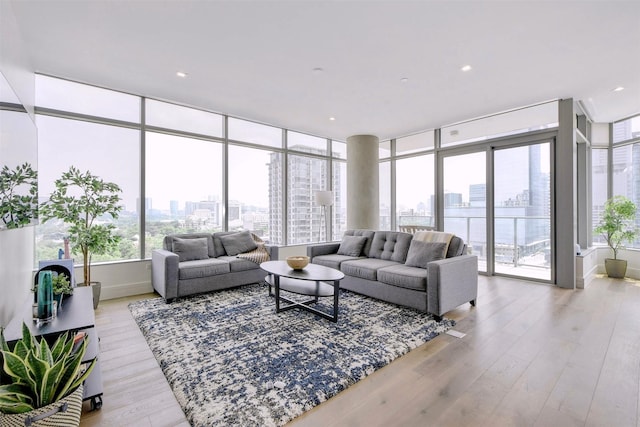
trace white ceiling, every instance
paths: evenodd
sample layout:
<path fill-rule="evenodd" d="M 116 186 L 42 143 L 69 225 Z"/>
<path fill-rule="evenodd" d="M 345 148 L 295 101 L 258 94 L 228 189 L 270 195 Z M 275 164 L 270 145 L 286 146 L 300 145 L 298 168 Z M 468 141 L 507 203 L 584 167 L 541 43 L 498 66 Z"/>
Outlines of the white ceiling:
<path fill-rule="evenodd" d="M 552 99 L 569 98 L 582 102 L 595 122 L 608 122 L 640 113 L 640 2 L 636 1 L 454 1 L 199 1 L 11 0 L 12 7 L 35 71 L 160 99 L 164 99 L 305 132 L 343 140 L 354 134 L 374 134 L 382 140 Z M 188 72 L 186 80 L 175 77 L 178 69 Z M 474 68 L 468 72 L 459 71 L 467 63 Z M 611 91 L 621 85 L 624 91 Z"/>

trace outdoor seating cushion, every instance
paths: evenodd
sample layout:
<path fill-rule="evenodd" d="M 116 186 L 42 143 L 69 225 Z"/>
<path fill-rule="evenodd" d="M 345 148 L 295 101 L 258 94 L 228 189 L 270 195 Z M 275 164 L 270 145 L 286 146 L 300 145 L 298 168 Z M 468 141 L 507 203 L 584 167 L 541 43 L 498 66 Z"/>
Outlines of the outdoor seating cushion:
<path fill-rule="evenodd" d="M 341 270 L 344 274 L 369 280 L 376 281 L 377 279 L 377 271 L 381 268 L 400 264 L 398 262 L 373 258 L 366 258 L 364 259 L 360 259 L 348 261 L 344 261 L 341 265 Z"/>

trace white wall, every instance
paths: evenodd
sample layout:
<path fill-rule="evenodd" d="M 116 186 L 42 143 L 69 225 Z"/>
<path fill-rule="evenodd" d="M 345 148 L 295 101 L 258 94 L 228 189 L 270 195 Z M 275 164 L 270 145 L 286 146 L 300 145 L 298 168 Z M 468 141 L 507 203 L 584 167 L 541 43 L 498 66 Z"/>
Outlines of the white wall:
<path fill-rule="evenodd" d="M 6 326 L 18 309 L 21 309 L 31 295 L 30 291 L 32 286 L 35 231 L 33 226 L 16 229 L 0 231 L 0 326 Z"/>
<path fill-rule="evenodd" d="M 34 117 L 35 94 L 35 77 L 33 68 L 27 55 L 10 2 L 4 1 L 0 1 L 0 72 L 2 72 L 16 94 L 31 116 Z"/>
<path fill-rule="evenodd" d="M 34 226 L 30 226 L 20 229 L 0 231 L 0 326 L 5 326 L 14 315 L 16 311 L 22 308 L 30 293 L 34 260 Z M 19 99 L 25 107 L 33 120 L 33 107 L 35 99 L 35 77 L 29 63 L 11 6 L 7 1 L 0 1 L 0 70 Z M 23 141 L 23 145 L 29 145 L 28 149 L 36 150 L 37 141 Z"/>

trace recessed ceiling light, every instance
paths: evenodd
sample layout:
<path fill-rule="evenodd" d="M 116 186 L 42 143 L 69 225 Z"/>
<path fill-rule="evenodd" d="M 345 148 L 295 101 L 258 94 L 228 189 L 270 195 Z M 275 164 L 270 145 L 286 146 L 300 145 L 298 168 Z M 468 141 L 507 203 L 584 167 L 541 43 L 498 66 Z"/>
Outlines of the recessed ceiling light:
<path fill-rule="evenodd" d="M 182 78 L 186 78 L 188 74 L 187 73 L 182 71 L 180 71 L 176 72 L 176 74 L 177 76 Z"/>
<path fill-rule="evenodd" d="M 473 68 L 469 65 L 465 65 L 461 67 L 461 71 L 466 72 L 471 70 Z"/>
<path fill-rule="evenodd" d="M 614 92 L 618 92 L 624 90 L 624 87 L 620 86 L 617 87 L 613 89 Z"/>
<path fill-rule="evenodd" d="M 329 117 L 330 122 L 331 121 L 335 121 L 335 117 Z"/>
<path fill-rule="evenodd" d="M 401 83 L 406 83 L 408 82 L 408 78 L 404 77 L 406 78 L 402 78 L 400 79 Z"/>

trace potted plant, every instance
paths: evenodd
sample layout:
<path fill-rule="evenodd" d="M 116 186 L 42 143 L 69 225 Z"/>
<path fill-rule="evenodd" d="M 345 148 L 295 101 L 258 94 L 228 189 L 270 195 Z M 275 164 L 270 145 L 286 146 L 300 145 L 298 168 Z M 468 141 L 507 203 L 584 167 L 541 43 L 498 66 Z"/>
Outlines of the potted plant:
<path fill-rule="evenodd" d="M 56 300 L 58 304 L 58 309 L 61 309 L 63 298 L 66 294 L 68 296 L 73 294 L 73 289 L 70 281 L 68 277 L 65 273 L 59 273 L 52 276 L 52 280 L 54 300 Z"/>
<path fill-rule="evenodd" d="M 638 230 L 635 224 L 637 206 L 631 200 L 626 197 L 618 195 L 611 198 L 605 202 L 603 215 L 599 225 L 593 230 L 597 233 L 602 234 L 613 253 L 613 258 L 605 258 L 605 268 L 609 277 L 616 278 L 624 278 L 626 273 L 627 261 L 618 259 L 618 251 L 624 248 L 624 242 L 633 241 L 638 234 Z"/>
<path fill-rule="evenodd" d="M 94 309 L 98 306 L 100 290 L 100 283 L 91 281 L 91 254 L 103 254 L 116 247 L 120 239 L 115 233 L 115 224 L 100 222 L 101 218 L 106 216 L 116 220 L 122 208 L 120 195 L 121 189 L 117 184 L 105 181 L 94 175 L 89 171 L 83 172 L 71 165 L 69 170 L 63 173 L 61 177 L 55 181 L 55 188 L 48 200 L 40 207 L 40 215 L 43 221 L 58 218 L 69 225 L 68 231 L 73 253 L 81 252 L 83 260 L 83 271 L 84 285 L 91 285 L 94 292 Z"/>
<path fill-rule="evenodd" d="M 45 425 L 79 425 L 82 406 L 83 389 L 82 385 L 93 369 L 96 359 L 83 363 L 83 359 L 88 345 L 88 338 L 84 335 L 70 335 L 66 333 L 58 337 L 51 347 L 43 337 L 38 341 L 32 335 L 28 327 L 23 322 L 22 337 L 11 350 L 4 339 L 4 333 L 0 331 L 0 425 L 28 425 L 40 419 L 47 419 Z"/>
<path fill-rule="evenodd" d="M 37 171 L 33 170 L 29 162 L 18 166 L 14 169 L 9 169 L 8 165 L 3 166 L 0 172 L 0 215 L 1 225 L 9 229 L 21 228 L 29 224 L 38 217 L 38 200 Z"/>

